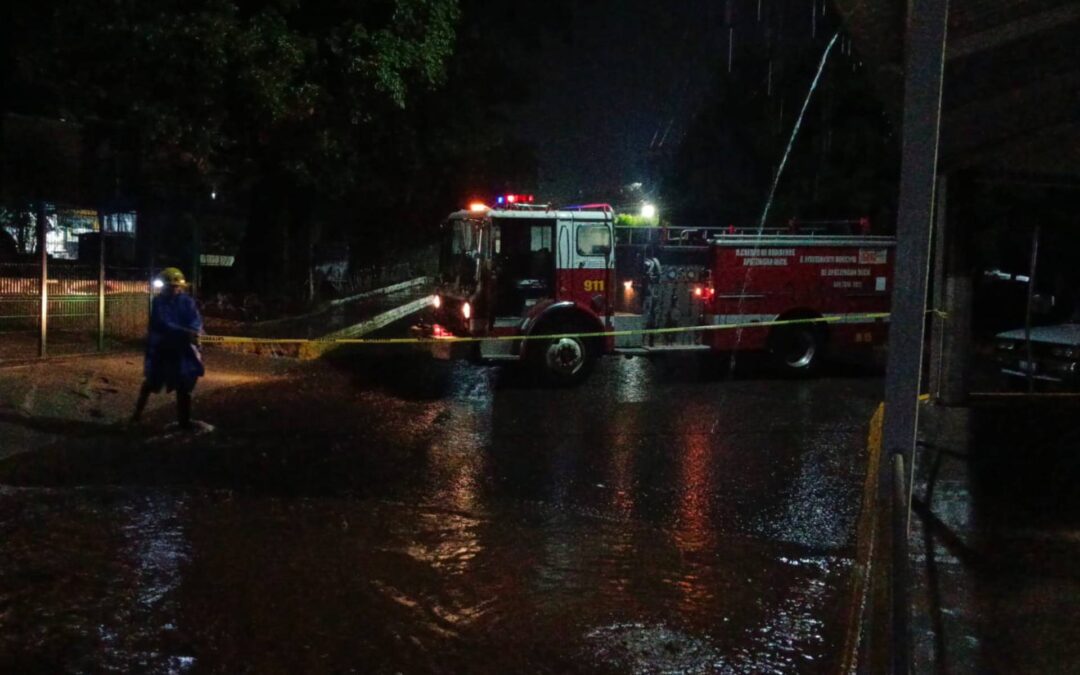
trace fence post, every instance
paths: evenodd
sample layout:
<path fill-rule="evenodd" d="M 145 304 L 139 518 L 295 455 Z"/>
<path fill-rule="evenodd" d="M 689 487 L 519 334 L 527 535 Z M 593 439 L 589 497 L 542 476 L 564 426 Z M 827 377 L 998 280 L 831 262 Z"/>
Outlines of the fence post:
<path fill-rule="evenodd" d="M 40 265 L 39 280 L 39 298 L 40 302 L 39 319 L 39 358 L 47 358 L 48 306 L 48 274 L 47 231 L 45 207 L 44 202 L 38 201 L 36 205 L 36 232 Z"/>
<path fill-rule="evenodd" d="M 1041 230 L 1040 224 L 1036 223 L 1032 235 L 1025 312 L 1025 353 L 1026 365 L 1025 370 L 1027 382 L 1027 390 L 1029 394 L 1034 394 L 1034 368 L 1033 351 L 1031 339 L 1032 321 L 1032 303 L 1034 298 L 1036 285 L 1036 275 L 1038 268 L 1038 256 Z"/>
<path fill-rule="evenodd" d="M 98 219 L 99 223 L 98 290 L 97 325 L 97 345 L 98 351 L 104 351 L 105 331 L 106 291 L 105 285 L 106 279 L 106 251 L 105 222 L 103 216 L 99 213 Z"/>

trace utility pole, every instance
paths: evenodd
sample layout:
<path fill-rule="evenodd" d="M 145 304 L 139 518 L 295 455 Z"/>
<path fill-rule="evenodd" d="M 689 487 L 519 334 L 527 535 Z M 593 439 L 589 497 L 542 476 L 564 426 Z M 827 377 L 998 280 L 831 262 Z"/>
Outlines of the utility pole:
<path fill-rule="evenodd" d="M 99 211 L 98 216 L 99 252 L 98 261 L 98 296 L 97 319 L 97 346 L 99 351 L 104 351 L 106 310 L 106 231 L 104 214 Z"/>
<path fill-rule="evenodd" d="M 47 229 L 45 205 L 41 199 L 36 202 L 36 231 L 40 266 L 39 275 L 39 297 L 40 301 L 39 316 L 39 357 L 43 359 L 47 357 L 48 307 L 48 268 L 47 239 Z"/>

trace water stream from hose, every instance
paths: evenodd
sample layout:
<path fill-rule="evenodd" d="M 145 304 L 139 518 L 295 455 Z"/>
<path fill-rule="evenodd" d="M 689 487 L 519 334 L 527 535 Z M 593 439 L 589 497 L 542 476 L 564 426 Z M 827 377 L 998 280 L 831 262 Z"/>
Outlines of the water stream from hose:
<path fill-rule="evenodd" d="M 786 148 L 776 172 L 759 222 L 758 237 L 763 231 L 778 185 L 801 127 L 802 122 L 813 95 L 817 88 L 831 52 L 838 40 L 840 33 L 836 32 L 830 40 L 823 53 L 818 67 L 789 138 Z"/>
<path fill-rule="evenodd" d="M 760 218 L 758 227 L 755 237 L 755 248 L 760 243 L 777 188 L 800 130 L 806 112 L 820 81 L 829 57 L 839 38 L 841 32 L 837 31 L 829 41 L 822 55 L 817 69 L 794 125 L 783 155 L 772 182 L 769 193 Z M 753 267 L 747 267 L 743 283 L 742 297 L 740 297 L 737 315 L 741 316 L 750 278 Z M 728 376 L 733 377 L 736 364 L 737 349 L 730 356 Z M 736 329 L 735 343 L 740 344 L 744 328 L 740 327 Z"/>

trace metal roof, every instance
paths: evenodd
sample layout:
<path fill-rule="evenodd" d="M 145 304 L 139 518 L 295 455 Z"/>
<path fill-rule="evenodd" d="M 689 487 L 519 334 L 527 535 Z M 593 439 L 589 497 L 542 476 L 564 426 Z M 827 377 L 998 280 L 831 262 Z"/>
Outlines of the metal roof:
<path fill-rule="evenodd" d="M 1080 176 L 1080 3 L 1075 0 L 951 0 L 946 49 L 947 56 L 942 107 L 941 168 L 946 171 L 968 168 L 1020 173 Z M 885 106 L 898 121 L 903 92 L 903 43 L 906 1 L 900 0 L 835 0 L 849 34 L 871 70 Z"/>
<path fill-rule="evenodd" d="M 613 213 L 609 211 L 587 210 L 569 210 L 553 208 L 549 210 L 533 209 L 526 210 L 512 209 L 490 209 L 480 212 L 475 212 L 468 210 L 460 210 L 450 215 L 451 219 L 480 219 L 486 217 L 524 219 L 549 219 L 587 221 L 609 221 L 613 219 Z"/>

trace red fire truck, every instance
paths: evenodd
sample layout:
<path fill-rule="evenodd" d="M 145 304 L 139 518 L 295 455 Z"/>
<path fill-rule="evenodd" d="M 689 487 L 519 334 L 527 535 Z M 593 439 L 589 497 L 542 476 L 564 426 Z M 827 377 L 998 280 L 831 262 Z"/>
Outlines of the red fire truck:
<path fill-rule="evenodd" d="M 555 208 L 533 204 L 530 196 L 508 195 L 492 208 L 479 203 L 452 214 L 444 223 L 437 294 L 432 315 L 415 329 L 417 334 L 433 338 L 491 337 L 479 342 L 437 341 L 433 350 L 438 358 L 469 357 L 485 361 L 523 361 L 553 383 L 569 384 L 584 380 L 601 354 L 648 355 L 673 351 L 712 351 L 767 350 L 780 368 L 795 374 L 816 372 L 828 350 L 848 350 L 881 344 L 886 336 L 886 320 L 865 315 L 889 311 L 892 280 L 894 239 L 880 236 L 824 234 L 819 231 L 708 232 L 641 243 L 616 231 L 613 208 L 602 204 Z M 798 319 L 823 319 L 827 322 L 754 326 Z"/>

